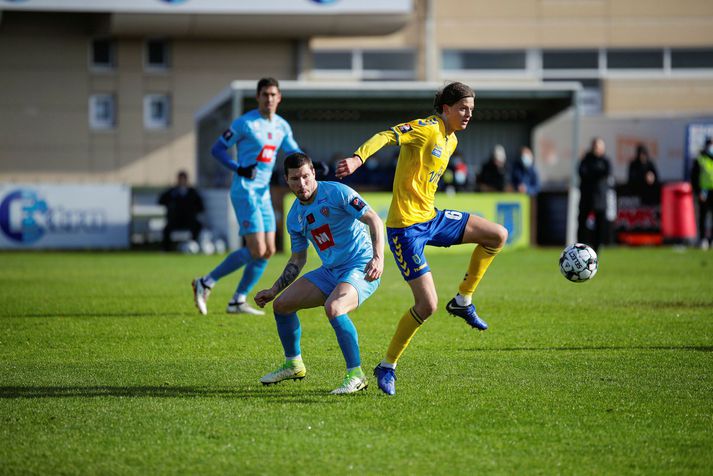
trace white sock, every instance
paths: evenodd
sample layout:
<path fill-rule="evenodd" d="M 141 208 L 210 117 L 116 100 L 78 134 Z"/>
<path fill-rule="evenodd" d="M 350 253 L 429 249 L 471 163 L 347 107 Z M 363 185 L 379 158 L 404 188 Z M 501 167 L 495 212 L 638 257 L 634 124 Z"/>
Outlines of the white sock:
<path fill-rule="evenodd" d="M 202 279 L 203 284 L 208 287 L 211 288 L 215 285 L 216 282 L 209 274 L 205 276 Z"/>
<path fill-rule="evenodd" d="M 291 357 L 286 357 L 286 361 L 291 362 L 301 362 L 302 360 L 301 354 L 299 354 L 299 355 Z"/>
<path fill-rule="evenodd" d="M 244 294 L 240 294 L 236 292 L 233 297 L 233 301 L 239 303 L 245 303 L 247 299 L 247 296 Z"/>
<path fill-rule="evenodd" d="M 396 368 L 396 363 L 391 363 L 387 362 L 384 360 L 382 360 L 380 364 L 380 366 L 385 368 L 394 369 Z"/>
<path fill-rule="evenodd" d="M 472 296 L 464 296 L 459 293 L 455 296 L 456 303 L 460 306 L 467 306 L 471 304 L 472 302 Z"/>

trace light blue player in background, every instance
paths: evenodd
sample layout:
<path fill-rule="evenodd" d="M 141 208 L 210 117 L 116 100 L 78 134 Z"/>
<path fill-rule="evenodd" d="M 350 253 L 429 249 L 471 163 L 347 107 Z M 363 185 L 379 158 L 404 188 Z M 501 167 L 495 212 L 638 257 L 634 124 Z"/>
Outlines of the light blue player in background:
<path fill-rule="evenodd" d="M 286 359 L 285 363 L 276 370 L 262 377 L 261 382 L 266 385 L 289 379 L 304 379 L 306 369 L 301 357 L 300 343 L 301 329 L 296 311 L 322 306 L 334 330 L 346 363 L 347 372 L 342 385 L 330 393 L 345 394 L 357 392 L 367 387 L 367 379 L 361 368 L 357 331 L 348 315 L 369 297 L 378 287 L 383 270 L 384 226 L 379 217 L 354 190 L 340 183 L 323 181 L 318 183 L 315 178 L 315 170 L 311 159 L 303 153 L 295 153 L 285 158 L 284 168 L 288 186 L 297 197 L 287 216 L 286 222 L 291 241 L 291 256 L 281 275 L 271 288 L 258 292 L 254 300 L 262 308 L 284 290 L 273 305 L 277 328 Z M 297 279 L 306 262 L 309 241 L 313 245 L 322 262 L 322 266 Z"/>
<path fill-rule="evenodd" d="M 231 187 L 230 196 L 239 226 L 239 235 L 245 238 L 247 246 L 231 253 L 216 268 L 206 275 L 193 281 L 194 301 L 201 314 L 207 314 L 207 300 L 214 285 L 222 278 L 245 266 L 244 272 L 226 312 L 231 313 L 264 314 L 264 312 L 252 307 L 246 302 L 247 296 L 263 274 L 269 257 L 275 253 L 275 218 L 270 191 L 270 181 L 278 150 L 282 149 L 287 155 L 301 150 L 293 138 L 292 131 L 288 123 L 276 113 L 281 97 L 278 80 L 271 78 L 262 78 L 257 84 L 257 98 L 258 108 L 247 112 L 233 121 L 231 125 L 214 144 L 210 153 L 224 166 L 235 173 Z M 229 151 L 234 145 L 237 150 L 237 160 L 233 160 Z"/>

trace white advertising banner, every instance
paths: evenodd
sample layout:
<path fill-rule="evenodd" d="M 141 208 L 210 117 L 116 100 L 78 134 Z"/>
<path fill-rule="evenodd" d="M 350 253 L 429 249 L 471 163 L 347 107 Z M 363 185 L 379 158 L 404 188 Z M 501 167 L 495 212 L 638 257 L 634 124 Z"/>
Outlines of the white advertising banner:
<path fill-rule="evenodd" d="M 117 184 L 88 185 L 82 184 L 14 184 L 0 183 L 0 249 L 87 249 L 128 248 L 129 242 L 131 192 L 129 186 Z"/>
<path fill-rule="evenodd" d="M 378 14 L 397 13 L 410 14 L 412 7 L 412 0 L 267 0 L 260 1 L 248 0 L 78 0 L 0 0 L 0 9 L 15 10 L 80 11 L 135 13 L 176 13 L 199 14 L 305 14 L 313 15 L 332 14 Z"/>

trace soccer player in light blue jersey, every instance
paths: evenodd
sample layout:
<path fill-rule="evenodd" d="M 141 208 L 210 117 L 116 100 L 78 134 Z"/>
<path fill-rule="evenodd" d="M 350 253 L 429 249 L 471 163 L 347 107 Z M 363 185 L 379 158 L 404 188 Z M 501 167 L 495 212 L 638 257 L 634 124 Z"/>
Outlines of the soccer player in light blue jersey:
<path fill-rule="evenodd" d="M 261 382 L 266 385 L 289 379 L 304 379 L 306 369 L 301 357 L 300 343 L 301 329 L 297 311 L 322 306 L 336 334 L 337 340 L 346 362 L 346 375 L 341 386 L 330 392 L 334 394 L 345 394 L 357 392 L 367 387 L 367 378 L 361 368 L 357 331 L 348 314 L 366 300 L 378 287 L 383 269 L 384 229 L 382 221 L 354 190 L 340 183 L 316 180 L 314 167 L 309 157 L 301 153 L 295 153 L 285 159 L 285 174 L 289 188 L 297 197 L 287 216 L 286 222 L 291 241 L 291 256 L 281 275 L 271 288 L 258 292 L 254 300 L 261 308 L 277 297 L 273 306 L 279 337 L 283 347 L 286 360 L 278 369 L 262 377 Z M 308 245 L 311 241 L 322 262 L 322 266 L 297 279 L 306 262 Z"/>
<path fill-rule="evenodd" d="M 244 272 L 226 312 L 231 313 L 265 314 L 246 303 L 247 296 L 263 274 L 268 258 L 275 253 L 275 218 L 270 191 L 270 181 L 277 153 L 281 149 L 287 154 L 301 151 L 293 138 L 292 131 L 288 123 L 276 113 L 281 97 L 278 81 L 273 78 L 262 78 L 257 85 L 257 96 L 258 108 L 247 112 L 233 121 L 212 147 L 212 155 L 224 166 L 235 173 L 231 187 L 230 196 L 239 226 L 239 235 L 245 238 L 247 246 L 231 253 L 218 266 L 205 276 L 193 280 L 194 301 L 201 314 L 207 314 L 207 300 L 214 285 L 222 278 L 245 266 Z M 237 150 L 237 160 L 233 160 L 229 151 L 234 145 Z"/>

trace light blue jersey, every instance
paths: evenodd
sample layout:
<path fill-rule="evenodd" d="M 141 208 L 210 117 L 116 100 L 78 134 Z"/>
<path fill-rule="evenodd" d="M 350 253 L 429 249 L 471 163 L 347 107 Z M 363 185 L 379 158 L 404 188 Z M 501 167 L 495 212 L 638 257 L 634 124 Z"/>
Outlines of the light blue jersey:
<path fill-rule="evenodd" d="M 251 180 L 235 175 L 231 192 L 241 194 L 240 192 L 269 187 L 270 180 L 277 155 L 277 151 L 281 149 L 287 154 L 295 152 L 301 152 L 293 137 L 291 127 L 282 117 L 275 115 L 271 121 L 261 116 L 259 110 L 255 109 L 247 112 L 233 121 L 230 127 L 224 132 L 219 140 L 225 146 L 229 148 L 235 145 L 237 150 L 237 162 L 239 167 L 246 167 L 257 163 L 257 174 L 255 179 Z"/>
<path fill-rule="evenodd" d="M 338 182 L 320 181 L 312 203 L 305 205 L 296 199 L 288 214 L 286 222 L 291 241 L 293 253 L 306 250 L 310 241 L 313 245 L 326 269 L 362 268 L 373 256 L 372 244 L 367 225 L 358 220 L 370 209 L 358 193 L 349 187 Z"/>

